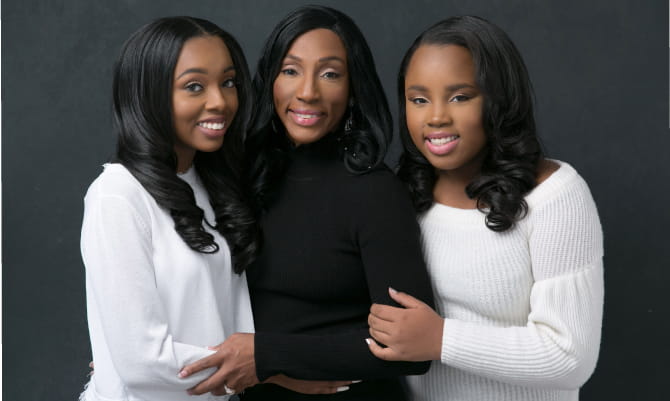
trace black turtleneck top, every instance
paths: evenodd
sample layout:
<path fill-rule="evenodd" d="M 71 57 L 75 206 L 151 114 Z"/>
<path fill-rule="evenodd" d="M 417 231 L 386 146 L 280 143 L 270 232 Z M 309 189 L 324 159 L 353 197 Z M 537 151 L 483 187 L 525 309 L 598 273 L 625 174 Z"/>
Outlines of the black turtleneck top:
<path fill-rule="evenodd" d="M 433 296 L 420 245 L 418 224 L 406 189 L 387 167 L 379 167 L 359 176 L 348 172 L 337 149 L 338 143 L 327 137 L 315 143 L 300 146 L 290 151 L 289 164 L 273 201 L 262 219 L 264 245 L 258 260 L 247 272 L 255 324 L 255 358 L 258 378 L 262 381 L 278 373 L 299 379 L 362 380 L 347 391 L 330 396 L 298 394 L 274 385 L 259 385 L 245 392 L 243 400 L 405 400 L 400 376 L 426 373 L 430 363 L 388 362 L 378 359 L 371 354 L 365 341 L 369 337 L 367 317 L 372 303 L 396 305 L 388 295 L 388 286 L 411 294 L 432 306 Z"/>

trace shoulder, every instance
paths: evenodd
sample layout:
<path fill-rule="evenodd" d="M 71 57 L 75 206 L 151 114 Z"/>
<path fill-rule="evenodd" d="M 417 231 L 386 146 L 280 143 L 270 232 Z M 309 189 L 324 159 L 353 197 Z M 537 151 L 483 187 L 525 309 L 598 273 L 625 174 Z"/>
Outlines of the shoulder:
<path fill-rule="evenodd" d="M 534 225 L 545 225 L 552 228 L 557 232 L 563 229 L 567 232 L 587 228 L 595 232 L 600 230 L 599 216 L 596 205 L 589 188 L 585 181 L 572 166 L 565 162 L 554 160 L 559 167 L 533 190 L 526 198 L 529 210 L 527 221 Z"/>
<path fill-rule="evenodd" d="M 559 199 L 576 199 L 591 198 L 591 194 L 588 186 L 586 182 L 572 166 L 566 162 L 555 160 L 548 160 L 544 167 L 538 173 L 538 185 L 525 197 L 530 207 L 539 207 L 543 205 Z"/>
<path fill-rule="evenodd" d="M 116 163 L 110 163 L 103 166 L 104 170 L 92 183 L 89 187 L 85 197 L 85 203 L 88 205 L 95 202 L 100 202 L 105 199 L 116 199 L 124 201 L 134 206 L 144 204 L 147 199 L 150 195 L 139 182 L 123 165 Z"/>
<path fill-rule="evenodd" d="M 399 179 L 385 164 L 371 169 L 370 171 L 357 175 L 350 174 L 352 185 L 358 190 L 360 190 L 373 196 L 381 191 L 388 194 L 389 191 L 396 193 L 407 193 L 405 187 Z"/>

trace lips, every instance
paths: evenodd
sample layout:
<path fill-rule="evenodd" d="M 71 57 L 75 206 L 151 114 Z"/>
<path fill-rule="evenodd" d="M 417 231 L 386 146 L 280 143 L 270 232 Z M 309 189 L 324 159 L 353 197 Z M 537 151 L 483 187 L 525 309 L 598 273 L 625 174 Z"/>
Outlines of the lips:
<path fill-rule="evenodd" d="M 292 121 L 298 125 L 303 126 L 311 126 L 316 124 L 325 116 L 325 112 L 311 110 L 289 109 L 288 112 L 291 117 Z"/>
<path fill-rule="evenodd" d="M 211 138 L 218 138 L 224 135 L 226 131 L 227 125 L 225 118 L 221 117 L 217 117 L 199 121 L 197 125 L 202 133 Z"/>
<path fill-rule="evenodd" d="M 439 156 L 445 155 L 449 153 L 456 147 L 459 142 L 460 136 L 453 133 L 439 132 L 437 133 L 433 133 L 425 136 L 424 141 L 428 150 L 432 153 Z"/>

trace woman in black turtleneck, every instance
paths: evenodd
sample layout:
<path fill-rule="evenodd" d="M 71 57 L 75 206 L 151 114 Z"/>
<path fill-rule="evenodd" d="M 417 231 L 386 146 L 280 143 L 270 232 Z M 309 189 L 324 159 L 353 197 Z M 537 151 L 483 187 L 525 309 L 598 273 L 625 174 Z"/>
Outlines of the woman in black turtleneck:
<path fill-rule="evenodd" d="M 188 374 L 207 366 L 221 366 L 217 372 L 195 389 L 195 393 L 237 390 L 265 381 L 244 391 L 242 400 L 325 400 L 405 400 L 401 376 L 426 373 L 430 363 L 390 362 L 379 360 L 369 353 L 367 317 L 371 303 L 394 304 L 389 295 L 389 287 L 410 293 L 432 306 L 432 294 L 420 247 L 419 232 L 408 193 L 383 162 L 392 132 L 392 121 L 370 50 L 358 28 L 348 16 L 327 7 L 309 6 L 294 10 L 277 25 L 266 43 L 254 80 L 257 97 L 255 119 L 247 143 L 253 189 L 263 231 L 263 248 L 256 262 L 247 270 L 256 334 L 236 334 L 219 347 L 217 354 L 185 369 Z M 304 395 L 270 383 L 284 381 L 281 385 L 304 392 L 311 391 L 299 381 L 286 384 L 287 377 L 311 380 L 363 380 L 338 393 L 335 382 L 330 395 Z"/>

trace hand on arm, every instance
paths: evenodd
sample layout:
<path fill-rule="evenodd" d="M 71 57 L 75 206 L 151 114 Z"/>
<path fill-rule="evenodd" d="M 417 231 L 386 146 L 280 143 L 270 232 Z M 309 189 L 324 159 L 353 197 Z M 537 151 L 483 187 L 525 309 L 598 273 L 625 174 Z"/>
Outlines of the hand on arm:
<path fill-rule="evenodd" d="M 229 390 L 240 392 L 247 388 L 259 383 L 256 373 L 256 368 L 254 356 L 254 333 L 235 333 L 219 345 L 209 348 L 217 352 L 186 366 L 180 371 L 179 377 L 184 378 L 208 368 L 217 367 L 216 372 L 190 389 L 188 394 L 198 395 L 210 392 L 215 395 L 222 395 L 229 394 Z"/>
<path fill-rule="evenodd" d="M 399 308 L 386 305 L 374 304 L 368 318 L 369 329 L 370 334 L 375 340 L 368 339 L 368 344 L 371 352 L 378 358 L 389 361 L 415 361 L 440 360 L 444 319 L 437 314 L 433 309 L 421 301 L 407 294 L 389 288 L 389 296 L 405 308 Z M 377 344 L 374 340 L 387 346 L 385 349 Z"/>

